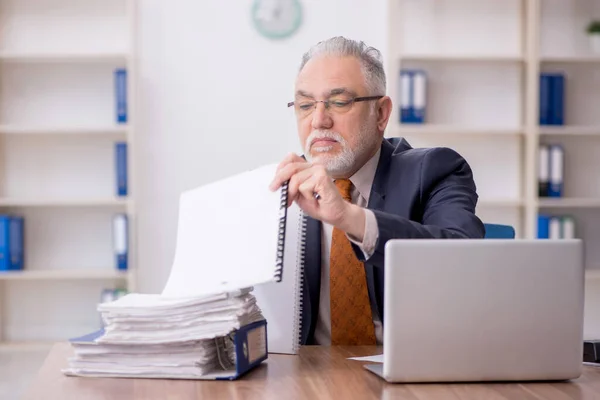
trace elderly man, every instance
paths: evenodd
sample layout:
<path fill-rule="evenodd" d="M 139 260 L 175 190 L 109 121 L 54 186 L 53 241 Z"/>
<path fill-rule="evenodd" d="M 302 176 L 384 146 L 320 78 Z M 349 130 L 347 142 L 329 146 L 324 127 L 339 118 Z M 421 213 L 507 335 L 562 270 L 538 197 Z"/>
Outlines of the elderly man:
<path fill-rule="evenodd" d="M 339 37 L 335 37 L 317 44 L 303 56 L 295 87 L 295 99 L 288 106 L 294 107 L 300 140 L 305 152 L 303 157 L 291 153 L 281 162 L 271 185 L 273 191 L 289 179 L 289 196 L 308 216 L 302 324 L 302 344 L 360 345 L 382 343 L 384 269 L 384 249 L 387 241 L 396 238 L 482 238 L 485 234 L 483 224 L 474 213 L 478 197 L 470 166 L 459 154 L 448 148 L 414 149 L 403 139 L 383 137 L 392 109 L 392 100 L 385 95 L 386 79 L 379 51 L 362 43 Z"/>

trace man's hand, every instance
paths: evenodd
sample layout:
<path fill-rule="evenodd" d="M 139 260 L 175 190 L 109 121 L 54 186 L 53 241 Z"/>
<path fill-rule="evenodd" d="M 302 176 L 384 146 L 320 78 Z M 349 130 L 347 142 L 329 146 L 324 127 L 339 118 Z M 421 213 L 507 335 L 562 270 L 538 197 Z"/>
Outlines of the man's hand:
<path fill-rule="evenodd" d="M 304 212 L 313 218 L 332 225 L 345 232 L 362 242 L 365 228 L 365 214 L 363 209 L 344 200 L 323 166 L 310 163 L 295 154 L 290 154 L 279 164 L 276 174 L 270 186 L 271 191 L 277 190 L 285 181 L 289 180 L 288 191 L 288 207 L 294 200 Z M 315 199 L 315 194 L 319 194 L 319 199 Z"/>

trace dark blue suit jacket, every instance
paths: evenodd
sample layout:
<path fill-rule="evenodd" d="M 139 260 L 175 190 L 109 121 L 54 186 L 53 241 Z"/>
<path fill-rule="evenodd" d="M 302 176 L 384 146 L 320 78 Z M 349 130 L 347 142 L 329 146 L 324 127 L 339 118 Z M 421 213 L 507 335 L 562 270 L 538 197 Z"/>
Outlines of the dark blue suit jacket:
<path fill-rule="evenodd" d="M 483 223 L 474 213 L 478 197 L 470 166 L 456 151 L 446 148 L 413 149 L 403 138 L 383 139 L 378 166 L 373 183 L 367 208 L 373 210 L 378 224 L 379 236 L 374 253 L 366 262 L 361 250 L 353 244 L 356 255 L 365 264 L 369 295 L 375 311 L 383 323 L 384 275 L 384 249 L 388 239 L 401 238 L 483 238 L 485 233 Z M 314 344 L 314 333 L 318 315 L 321 278 L 321 222 L 308 217 L 303 284 L 303 303 L 301 327 L 301 344 Z"/>

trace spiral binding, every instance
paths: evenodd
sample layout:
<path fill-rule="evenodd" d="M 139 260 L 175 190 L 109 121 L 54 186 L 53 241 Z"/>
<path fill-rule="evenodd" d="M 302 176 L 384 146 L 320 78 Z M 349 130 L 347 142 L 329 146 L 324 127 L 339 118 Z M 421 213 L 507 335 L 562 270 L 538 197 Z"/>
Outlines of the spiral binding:
<path fill-rule="evenodd" d="M 289 181 L 283 183 L 281 190 L 281 195 L 280 206 L 279 223 L 277 243 L 276 256 L 276 264 L 274 276 L 276 282 L 281 282 L 283 273 L 284 254 L 285 242 L 285 236 L 287 212 L 288 193 L 288 189 Z"/>
<path fill-rule="evenodd" d="M 294 335 L 296 339 L 293 344 L 294 352 L 297 352 L 300 346 L 302 335 L 302 323 L 303 297 L 304 274 L 305 252 L 306 243 L 307 219 L 301 210 L 300 213 L 300 220 L 298 226 L 298 235 L 299 247 L 297 253 L 297 258 L 296 262 L 297 268 L 297 274 L 296 281 L 297 285 L 295 288 L 296 301 L 294 303 L 294 313 L 295 317 Z"/>

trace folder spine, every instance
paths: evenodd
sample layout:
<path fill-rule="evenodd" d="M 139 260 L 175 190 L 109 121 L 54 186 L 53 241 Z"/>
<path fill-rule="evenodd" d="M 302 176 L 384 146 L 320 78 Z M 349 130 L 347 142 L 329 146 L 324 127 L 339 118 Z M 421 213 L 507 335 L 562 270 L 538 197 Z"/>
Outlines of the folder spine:
<path fill-rule="evenodd" d="M 420 70 L 414 71 L 412 76 L 413 82 L 413 96 L 412 113 L 413 123 L 417 123 L 421 124 L 425 122 L 426 106 L 426 76 L 424 71 Z"/>
<path fill-rule="evenodd" d="M 564 74 L 560 73 L 552 74 L 551 80 L 551 84 L 552 92 L 550 97 L 551 101 L 550 113 L 551 117 L 550 122 L 553 125 L 564 125 L 564 101 L 565 83 L 565 79 Z"/>
<path fill-rule="evenodd" d="M 538 197 L 547 197 L 549 188 L 549 171 L 550 167 L 549 152 L 549 147 L 543 144 L 539 146 L 538 161 L 539 161 L 538 170 Z"/>
<path fill-rule="evenodd" d="M 10 271 L 10 251 L 9 247 L 10 227 L 10 216 L 6 215 L 0 215 L 0 271 Z"/>
<path fill-rule="evenodd" d="M 546 215 L 542 214 L 538 214 L 537 229 L 537 238 L 540 239 L 548 239 L 550 235 L 549 228 L 550 221 L 550 217 Z"/>
<path fill-rule="evenodd" d="M 550 173 L 548 191 L 548 197 L 562 197 L 563 193 L 564 167 L 564 150 L 562 146 L 556 144 L 550 146 L 549 152 L 550 164 Z"/>
<path fill-rule="evenodd" d="M 114 70 L 115 91 L 116 113 L 116 121 L 120 124 L 127 123 L 128 118 L 127 117 L 127 73 L 126 69 L 122 68 L 118 68 Z"/>
<path fill-rule="evenodd" d="M 411 73 L 406 70 L 402 70 L 400 74 L 400 123 L 411 123 L 411 118 L 412 102 L 411 100 L 413 91 L 412 86 L 412 82 Z"/>
<path fill-rule="evenodd" d="M 550 115 L 551 112 L 550 107 L 551 81 L 551 78 L 547 73 L 541 73 L 540 76 L 539 86 L 540 84 L 539 93 L 539 125 L 549 125 L 551 120 Z"/>
<path fill-rule="evenodd" d="M 113 246 L 116 262 L 116 268 L 119 270 L 128 270 L 128 218 L 126 214 L 118 214 L 114 216 L 113 223 Z"/>
<path fill-rule="evenodd" d="M 24 267 L 24 218 L 21 216 L 11 216 L 9 226 L 9 251 L 10 263 L 9 270 L 22 270 Z"/>
<path fill-rule="evenodd" d="M 427 76 L 424 70 L 413 70 L 403 69 L 400 74 L 400 123 L 419 124 L 424 123 L 426 119 L 427 89 Z"/>
<path fill-rule="evenodd" d="M 116 142 L 115 145 L 115 162 L 117 190 L 117 196 L 122 197 L 127 196 L 128 192 L 128 180 L 127 157 L 127 142 Z"/>

